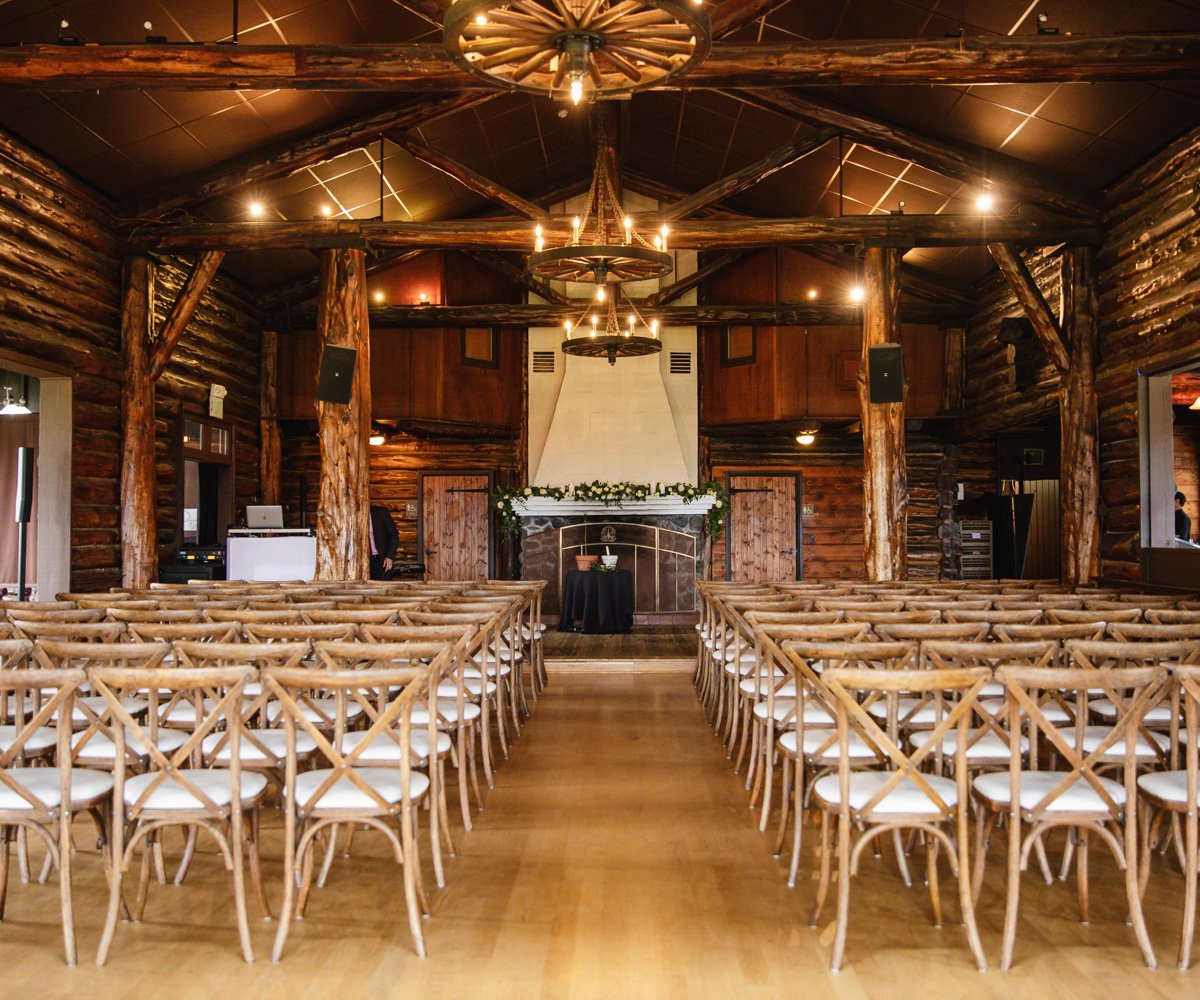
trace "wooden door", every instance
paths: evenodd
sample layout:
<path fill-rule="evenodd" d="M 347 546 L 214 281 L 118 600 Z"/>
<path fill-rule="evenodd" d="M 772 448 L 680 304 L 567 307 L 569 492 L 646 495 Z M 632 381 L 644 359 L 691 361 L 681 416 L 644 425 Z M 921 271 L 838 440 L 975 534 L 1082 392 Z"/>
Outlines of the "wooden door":
<path fill-rule="evenodd" d="M 726 553 L 728 580 L 743 581 L 791 580 L 799 578 L 801 563 L 799 522 L 798 515 L 801 492 L 800 476 L 796 474 L 730 473 L 726 478 L 731 502 Z"/>
<path fill-rule="evenodd" d="M 421 477 L 422 516 L 421 521 L 421 548 L 426 580 L 484 580 L 491 575 L 490 504 L 491 477 L 488 473 L 468 474 L 426 474 Z"/>

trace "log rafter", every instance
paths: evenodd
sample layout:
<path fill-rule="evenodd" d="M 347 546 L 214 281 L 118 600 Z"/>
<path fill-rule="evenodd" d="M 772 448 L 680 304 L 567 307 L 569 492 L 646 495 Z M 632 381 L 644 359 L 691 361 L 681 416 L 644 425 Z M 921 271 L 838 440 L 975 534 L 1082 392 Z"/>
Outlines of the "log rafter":
<path fill-rule="evenodd" d="M 783 145 L 743 168 L 706 186 L 698 191 L 666 207 L 661 214 L 663 219 L 669 221 L 686 218 L 696 213 L 760 182 L 778 171 L 798 162 L 837 137 L 838 129 L 827 125 L 798 140 Z"/>
<path fill-rule="evenodd" d="M 540 218 L 546 212 L 533 202 L 517 194 L 449 156 L 435 149 L 418 137 L 403 129 L 390 129 L 385 132 L 386 137 L 416 158 L 450 177 L 471 191 L 509 208 L 532 219 Z"/>
<path fill-rule="evenodd" d="M 991 37 L 744 45 L 714 44 L 707 60 L 672 86 L 676 88 L 916 85 L 1194 79 L 1200 48 L 1200 33 L 1105 36 Z M 456 67 L 440 44 L 243 45 L 166 43 L 69 46 L 29 43 L 0 49 L 0 86 L 54 91 L 87 89 L 305 89 L 452 92 L 480 90 L 480 82 Z"/>
<path fill-rule="evenodd" d="M 681 249 L 720 249 L 810 243 L 861 245 L 868 241 L 906 247 L 980 245 L 995 242 L 1035 245 L 1099 245 L 1103 239 L 1103 227 L 1092 222 L 1025 218 L 911 214 L 907 215 L 861 215 L 832 218 L 750 218 L 742 220 L 684 220 L 671 223 L 670 246 Z M 133 227 L 124 233 L 123 252 L 165 251 L 186 252 L 297 248 L 340 241 L 366 241 L 375 250 L 403 248 L 510 250 L 531 250 L 531 227 L 525 222 L 486 219 L 421 222 L 342 221 L 326 220 L 238 223 L 203 223 Z M 570 216 L 549 216 L 541 223 L 547 244 L 566 241 L 572 232 Z M 650 215 L 639 219 L 639 226 L 656 229 L 662 220 Z"/>
<path fill-rule="evenodd" d="M 979 146 L 937 138 L 910 128 L 902 128 L 809 93 L 776 89 L 724 92 L 732 99 L 816 125 L 830 125 L 839 128 L 847 138 L 883 153 L 908 160 L 920 166 L 967 184 L 991 184 L 1014 198 L 1042 208 L 1092 218 L 1099 217 L 1100 196 L 1052 176 L 1013 157 Z"/>
<path fill-rule="evenodd" d="M 158 339 L 154 345 L 149 364 L 149 378 L 156 381 L 163 375 L 173 352 L 199 304 L 209 287 L 224 256 L 223 251 L 207 251 L 200 254 L 194 263 L 165 320 Z"/>
<path fill-rule="evenodd" d="M 1060 376 L 1067 372 L 1069 365 L 1068 351 L 1064 343 L 1060 326 L 1029 270 L 1015 248 L 1006 244 L 990 243 L 988 250 L 1032 326 L 1044 350 Z"/>

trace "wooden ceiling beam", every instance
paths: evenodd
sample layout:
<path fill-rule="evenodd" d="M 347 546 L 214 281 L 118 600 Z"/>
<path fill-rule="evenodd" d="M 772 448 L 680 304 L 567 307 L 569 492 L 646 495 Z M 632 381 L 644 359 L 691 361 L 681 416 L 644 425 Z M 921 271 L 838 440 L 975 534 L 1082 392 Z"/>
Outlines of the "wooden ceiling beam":
<path fill-rule="evenodd" d="M 257 308 L 263 312 L 302 303 L 316 296 L 320 290 L 320 274 L 319 270 L 311 275 L 285 283 L 268 290 L 259 296 L 256 301 Z M 427 251 L 420 249 L 410 249 L 377 254 L 369 258 L 366 269 L 369 276 L 406 262 L 419 256 Z"/>
<path fill-rule="evenodd" d="M 912 214 L 908 215 L 857 215 L 834 218 L 797 218 L 677 221 L 670 225 L 670 246 L 682 249 L 728 249 L 761 246 L 822 243 L 848 245 L 887 243 L 903 247 L 984 245 L 997 242 L 1024 245 L 1100 245 L 1104 229 L 1097 223 L 1031 218 Z M 406 248 L 531 251 L 531 228 L 525 221 L 499 220 L 449 220 L 422 222 L 340 221 L 329 220 L 229 223 L 202 223 L 131 227 L 124 232 L 123 252 L 152 251 L 186 253 L 214 250 L 296 249 L 316 245 L 327 247 L 340 241 L 366 242 L 375 250 Z M 541 222 L 547 246 L 566 244 L 572 232 L 571 217 L 551 216 Z M 653 216 L 638 216 L 639 229 L 658 229 L 661 220 Z"/>
<path fill-rule="evenodd" d="M 825 126 L 794 142 L 783 145 L 743 168 L 666 207 L 661 213 L 663 218 L 668 221 L 682 219 L 752 186 L 806 157 L 838 136 L 838 128 Z"/>
<path fill-rule="evenodd" d="M 899 127 L 806 93 L 782 90 L 742 91 L 724 91 L 730 98 L 820 126 L 826 125 L 838 128 L 847 138 L 967 184 L 994 186 L 1015 199 L 1055 211 L 1098 218 L 1100 199 L 1097 194 L 1080 190 L 1079 186 L 1058 180 L 1019 160 L 987 148 L 935 138 L 911 129 Z"/>
<path fill-rule="evenodd" d="M 1069 367 L 1069 355 L 1063 340 L 1061 327 L 1016 248 L 1002 243 L 988 243 L 988 250 L 1032 326 L 1043 348 L 1059 375 L 1066 373 Z"/>
<path fill-rule="evenodd" d="M 174 350 L 201 300 L 208 289 L 224 256 L 223 251 L 207 251 L 200 254 L 194 263 L 165 320 L 159 337 L 153 346 L 149 367 L 149 378 L 153 381 L 158 380 L 165 371 Z"/>
<path fill-rule="evenodd" d="M 537 205 L 436 149 L 404 129 L 388 129 L 384 134 L 388 139 L 420 161 L 447 175 L 471 191 L 532 219 L 539 218 L 546 213 Z"/>
<path fill-rule="evenodd" d="M 717 39 L 733 34 L 741 28 L 768 15 L 786 4 L 790 0 L 724 0 L 712 12 L 710 21 L 713 39 Z"/>
<path fill-rule="evenodd" d="M 965 308 L 974 308 L 978 303 L 978 296 L 962 285 L 937 273 L 913 264 L 902 262 L 900 270 L 902 290 L 906 293 L 931 302 L 949 303 Z M 847 269 L 858 265 L 853 257 L 841 248 L 827 245 L 810 245 L 797 248 L 802 253 Z"/>
<path fill-rule="evenodd" d="M 141 219 L 157 219 L 171 212 L 191 207 L 284 176 L 376 141 L 388 130 L 411 128 L 487 102 L 499 94 L 474 92 L 449 95 L 430 95 L 391 109 L 351 121 L 307 137 L 226 161 L 209 170 L 185 179 L 175 188 L 141 204 L 127 208 L 127 215 Z"/>
<path fill-rule="evenodd" d="M 1195 78 L 1200 55 L 1200 32 L 1155 35 L 995 37 L 742 45 L 714 44 L 706 61 L 672 86 L 679 88 L 909 85 L 913 86 L 1048 82 L 1155 81 Z M 47 91 L 115 89 L 304 89 L 450 93 L 489 88 L 453 64 L 440 43 L 397 44 L 249 45 L 167 43 L 94 45 L 27 44 L 0 48 L 0 86 Z"/>
<path fill-rule="evenodd" d="M 466 326 L 561 327 L 564 321 L 578 322 L 594 303 L 580 298 L 567 305 L 495 304 L 453 306 L 427 305 L 371 307 L 370 323 L 373 329 L 422 327 L 444 328 Z M 703 326 L 734 324 L 795 327 L 809 325 L 857 325 L 862 321 L 862 306 L 827 302 L 756 306 L 724 305 L 687 306 L 649 306 L 635 299 L 634 304 L 647 312 L 646 319 L 657 319 L 664 327 Z M 901 318 L 908 322 L 929 323 L 961 319 L 962 311 L 953 307 L 924 303 L 901 304 Z M 316 319 L 316 307 L 306 306 L 283 314 L 266 314 L 263 326 L 274 329 L 313 329 Z"/>

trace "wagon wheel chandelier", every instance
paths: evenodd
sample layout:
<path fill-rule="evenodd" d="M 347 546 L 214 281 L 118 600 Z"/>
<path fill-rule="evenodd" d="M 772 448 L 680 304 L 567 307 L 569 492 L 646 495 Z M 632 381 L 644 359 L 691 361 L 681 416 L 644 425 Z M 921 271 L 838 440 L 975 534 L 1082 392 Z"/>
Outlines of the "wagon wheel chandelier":
<path fill-rule="evenodd" d="M 659 325 L 657 320 L 647 323 L 631 300 L 625 301 L 629 309 L 628 324 L 623 330 L 618 315 L 619 288 L 608 296 L 605 326 L 602 334 L 598 329 L 598 318 L 595 312 L 582 316 L 579 323 L 564 322 L 566 337 L 560 348 L 564 354 L 584 357 L 606 357 L 610 365 L 614 365 L 618 357 L 644 356 L 661 352 L 662 343 L 658 336 Z M 644 332 L 638 333 L 638 323 Z"/>
<path fill-rule="evenodd" d="M 470 74 L 502 89 L 570 97 L 575 104 L 665 85 L 695 68 L 708 54 L 711 40 L 708 14 L 694 0 L 454 0 L 444 24 L 444 44 L 452 60 Z"/>
<path fill-rule="evenodd" d="M 563 246 L 546 248 L 541 226 L 536 226 L 534 232 L 534 252 L 528 257 L 527 270 L 543 279 L 594 283 L 597 288 L 597 299 L 603 302 L 606 288 L 623 282 L 659 278 L 673 271 L 674 259 L 667 249 L 668 228 L 664 225 L 650 242 L 635 228 L 634 219 L 624 213 L 608 170 L 606 149 L 598 144 L 592 181 L 586 196 L 583 214 L 573 218 L 570 239 Z"/>

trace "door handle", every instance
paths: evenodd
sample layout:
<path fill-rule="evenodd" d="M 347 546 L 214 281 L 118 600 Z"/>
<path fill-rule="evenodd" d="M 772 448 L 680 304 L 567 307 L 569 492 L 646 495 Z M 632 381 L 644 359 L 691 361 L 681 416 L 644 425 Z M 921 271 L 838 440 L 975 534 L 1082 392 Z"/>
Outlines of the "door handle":
<path fill-rule="evenodd" d="M 785 548 L 781 550 L 781 554 L 786 554 L 793 555 L 797 553 L 797 548 L 794 547 L 790 548 Z"/>
<path fill-rule="evenodd" d="M 435 550 L 427 548 L 425 550 L 425 554 L 427 555 L 431 555 L 436 554 L 436 550 Z"/>

